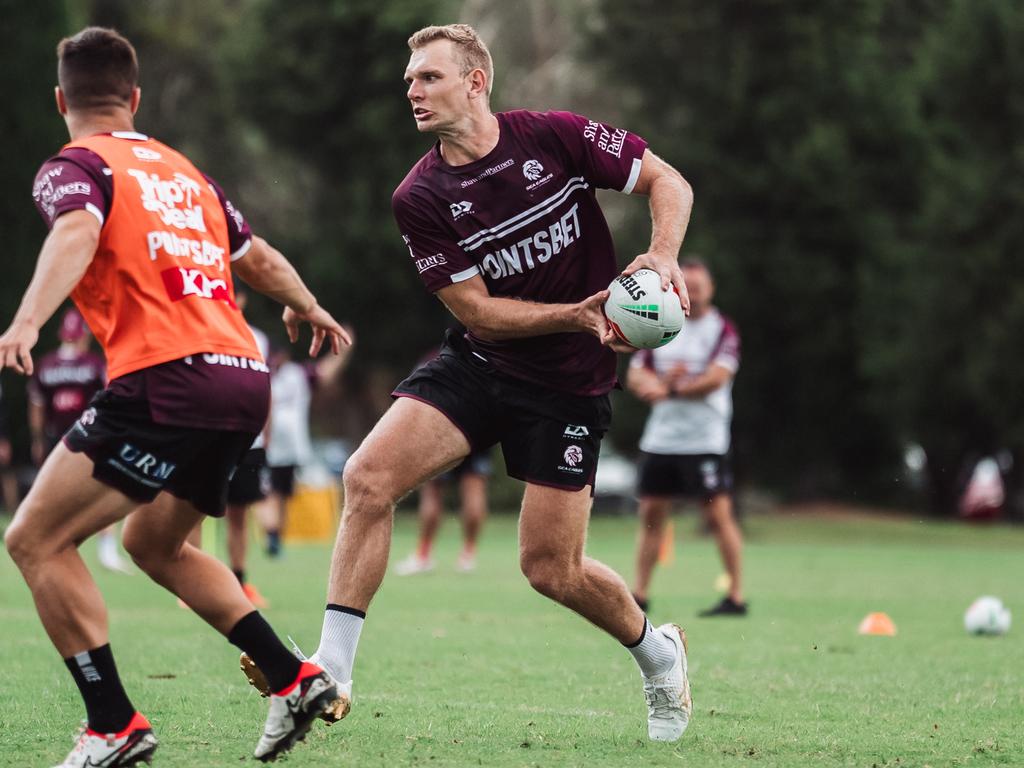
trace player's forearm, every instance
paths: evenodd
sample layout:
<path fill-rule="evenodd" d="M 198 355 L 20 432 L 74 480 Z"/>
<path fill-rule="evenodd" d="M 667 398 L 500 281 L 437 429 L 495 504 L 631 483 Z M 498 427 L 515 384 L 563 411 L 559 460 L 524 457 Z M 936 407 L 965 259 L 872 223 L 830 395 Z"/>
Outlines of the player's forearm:
<path fill-rule="evenodd" d="M 254 290 L 267 296 L 290 308 L 301 315 L 310 311 L 317 303 L 315 297 L 305 285 L 297 272 L 284 256 L 262 239 L 254 236 L 252 246 L 247 254 L 232 264 L 232 271 Z"/>
<path fill-rule="evenodd" d="M 723 375 L 717 371 L 710 371 L 678 381 L 670 387 L 672 394 L 677 397 L 695 399 L 704 397 L 723 386 L 729 379 L 728 375 Z"/>
<path fill-rule="evenodd" d="M 652 222 L 652 235 L 649 253 L 662 255 L 668 258 L 676 259 L 684 239 L 693 206 L 693 192 L 688 182 L 674 169 L 664 163 L 664 171 L 651 182 L 649 200 Z"/>
<path fill-rule="evenodd" d="M 530 337 L 565 332 L 583 331 L 576 316 L 577 305 L 557 304 L 547 304 L 496 297 L 487 297 L 472 307 L 463 309 L 461 313 L 452 312 L 478 338 L 491 341 Z"/>
<path fill-rule="evenodd" d="M 31 280 L 11 325 L 26 325 L 38 330 L 54 313 L 66 299 L 88 269 L 98 245 L 99 224 L 92 214 L 84 211 L 75 211 L 61 216 L 44 242 Z"/>

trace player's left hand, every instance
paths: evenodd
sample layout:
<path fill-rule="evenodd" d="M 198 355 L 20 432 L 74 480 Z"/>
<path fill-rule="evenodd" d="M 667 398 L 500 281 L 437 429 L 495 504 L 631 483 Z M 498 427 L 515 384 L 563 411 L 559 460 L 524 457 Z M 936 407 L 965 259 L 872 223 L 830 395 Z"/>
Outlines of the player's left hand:
<path fill-rule="evenodd" d="M 337 355 L 341 354 L 342 345 L 348 346 L 352 345 L 352 339 L 343 327 L 325 310 L 315 303 L 312 308 L 302 313 L 297 312 L 289 307 L 286 307 L 282 316 L 290 341 L 294 344 L 299 338 L 299 327 L 302 322 L 309 323 L 313 330 L 313 336 L 309 350 L 310 357 L 316 357 L 320 350 L 325 339 L 329 338 L 332 354 Z"/>
<path fill-rule="evenodd" d="M 4 368 L 12 368 L 20 374 L 28 376 L 33 375 L 34 367 L 31 352 L 38 340 L 38 329 L 28 324 L 15 321 L 0 338 L 0 371 Z"/>
<path fill-rule="evenodd" d="M 645 268 L 655 271 L 662 277 L 662 290 L 668 290 L 671 284 L 679 296 L 684 313 L 688 316 L 690 312 L 690 301 L 683 277 L 682 271 L 675 256 L 658 254 L 650 251 L 639 255 L 622 271 L 622 275 L 630 275 L 639 270 Z"/>

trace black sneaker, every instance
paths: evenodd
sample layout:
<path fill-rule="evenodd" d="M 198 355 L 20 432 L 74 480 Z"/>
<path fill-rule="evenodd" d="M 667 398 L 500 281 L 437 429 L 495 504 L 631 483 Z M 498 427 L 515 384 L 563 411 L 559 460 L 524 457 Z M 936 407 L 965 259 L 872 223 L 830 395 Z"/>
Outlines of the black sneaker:
<path fill-rule="evenodd" d="M 717 604 L 706 610 L 699 612 L 699 617 L 732 616 L 746 616 L 748 611 L 748 603 L 737 603 L 729 597 L 725 597 Z"/>

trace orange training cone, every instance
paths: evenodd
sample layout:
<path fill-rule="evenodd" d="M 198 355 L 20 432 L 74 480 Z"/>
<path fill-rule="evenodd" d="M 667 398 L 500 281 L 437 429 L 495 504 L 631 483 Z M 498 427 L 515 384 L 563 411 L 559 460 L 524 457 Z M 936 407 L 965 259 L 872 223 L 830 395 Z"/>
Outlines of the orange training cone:
<path fill-rule="evenodd" d="M 658 563 L 664 565 L 671 564 L 674 559 L 675 550 L 674 541 L 674 528 L 672 520 L 668 520 L 665 527 L 659 549 L 658 558 Z"/>
<path fill-rule="evenodd" d="M 858 630 L 859 634 L 864 635 L 893 636 L 897 634 L 895 625 L 890 617 L 885 612 L 874 612 L 867 615 L 860 624 Z"/>

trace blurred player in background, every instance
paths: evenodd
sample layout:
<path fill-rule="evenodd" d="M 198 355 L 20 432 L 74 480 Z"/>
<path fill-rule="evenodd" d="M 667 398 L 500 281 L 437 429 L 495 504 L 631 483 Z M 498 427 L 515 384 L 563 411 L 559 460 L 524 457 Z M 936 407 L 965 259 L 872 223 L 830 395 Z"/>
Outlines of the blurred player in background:
<path fill-rule="evenodd" d="M 31 354 L 43 326 L 70 293 L 105 352 L 109 382 L 49 455 L 5 535 L 7 549 L 28 584 L 45 630 L 65 661 L 85 704 L 87 723 L 61 768 L 116 768 L 149 760 L 158 744 L 148 721 L 131 703 L 121 683 L 109 643 L 105 603 L 76 548 L 86 538 L 125 517 L 124 545 L 138 566 L 266 668 L 273 692 L 267 722 L 254 756 L 268 760 L 291 748 L 317 714 L 336 699 L 336 687 L 319 667 L 297 660 L 246 598 L 236 578 L 221 562 L 185 542 L 189 533 L 205 515 L 223 515 L 229 476 L 267 421 L 270 374 L 233 298 L 232 272 L 286 306 L 284 321 L 294 341 L 301 321 L 313 326 L 312 355 L 327 338 L 336 351 L 346 340 L 344 331 L 319 304 L 283 256 L 251 232 L 246 221 L 210 179 L 177 151 L 133 129 L 140 96 L 137 56 L 130 43 L 113 30 L 91 27 L 59 42 L 56 102 L 72 141 L 41 167 L 32 192 L 49 230 L 29 285 L 8 330 L 0 337 L 0 365 L 31 376 L 35 369 Z"/>
<path fill-rule="evenodd" d="M 715 536 L 729 582 L 728 594 L 716 605 L 702 612 L 700 616 L 742 616 L 747 614 L 741 583 L 742 535 L 733 513 L 733 479 L 730 458 L 732 403 L 732 382 L 740 363 L 740 340 L 736 327 L 713 306 L 714 284 L 710 271 L 702 261 L 688 258 L 681 264 L 691 303 L 690 317 L 682 333 L 661 348 L 637 352 L 632 358 L 627 380 L 628 390 L 652 406 L 640 444 L 642 453 L 638 473 L 640 528 L 634 596 L 640 606 L 647 611 L 648 590 L 674 500 L 687 497 L 699 499 Z"/>
<path fill-rule="evenodd" d="M 18 505 L 19 496 L 17 476 L 12 465 L 13 457 L 12 445 L 9 436 L 9 422 L 7 405 L 0 386 L 0 493 L 5 510 L 13 515 Z"/>
<path fill-rule="evenodd" d="M 651 249 L 633 260 L 626 271 L 649 267 L 661 273 L 664 287 L 675 283 L 685 307 L 685 289 L 677 260 L 692 204 L 691 189 L 677 172 L 650 151 L 641 137 L 568 112 L 491 112 L 489 102 L 493 71 L 490 54 L 474 30 L 464 24 L 425 28 L 409 39 L 411 54 L 405 75 L 412 115 L 420 132 L 437 134 L 439 141 L 413 168 L 392 197 L 393 210 L 411 263 L 427 286 L 469 330 L 465 335 L 449 333 L 439 355 L 397 386 L 394 403 L 344 468 L 345 505 L 334 554 L 320 645 L 314 656 L 350 697 L 353 662 L 365 614 L 386 572 L 395 503 L 409 492 L 477 451 L 501 442 L 508 474 L 527 483 L 519 520 L 520 567 L 535 590 L 580 614 L 628 648 L 640 668 L 647 705 L 650 738 L 675 741 L 685 731 L 691 710 L 683 631 L 671 623 L 653 629 L 616 572 L 583 554 L 599 445 L 611 419 L 609 392 L 616 383 L 616 342 L 602 311 L 610 281 L 618 274 L 612 239 L 596 198 L 597 187 L 649 195 L 653 221 Z M 246 665 L 255 685 L 261 682 L 252 665 Z"/>
<path fill-rule="evenodd" d="M 463 538 L 463 545 L 456 562 L 456 571 L 463 573 L 475 572 L 477 564 L 477 544 L 479 535 L 488 510 L 488 484 L 492 469 L 490 449 L 471 453 L 467 458 L 454 468 L 424 483 L 419 492 L 418 516 L 420 525 L 417 550 L 397 564 L 395 570 L 398 575 L 413 575 L 432 571 L 437 566 L 432 556 L 434 541 L 439 530 L 443 517 L 446 488 L 456 486 L 459 495 Z"/>
<path fill-rule="evenodd" d="M 245 593 L 256 608 L 266 608 L 269 602 L 247 578 L 246 568 L 248 547 L 247 532 L 248 511 L 253 505 L 265 500 L 270 490 L 269 475 L 266 460 L 266 437 L 269 426 L 267 422 L 237 467 L 229 482 L 225 516 L 227 524 L 226 538 L 229 564 Z M 249 324 L 249 328 L 264 360 L 269 359 L 269 342 L 265 333 Z M 241 286 L 235 286 L 235 299 L 240 311 L 244 312 L 248 299 L 248 290 Z M 272 411 L 273 392 L 270 399 Z"/>
<path fill-rule="evenodd" d="M 282 548 L 281 535 L 285 523 L 288 500 L 294 495 L 296 470 L 310 461 L 313 455 L 309 426 L 309 412 L 311 400 L 311 387 L 305 368 L 292 360 L 289 348 L 272 349 L 269 359 L 272 376 L 272 398 L 266 458 L 269 469 L 269 490 L 265 503 L 260 508 L 266 536 L 267 554 L 272 557 L 279 557 Z"/>
<path fill-rule="evenodd" d="M 104 358 L 90 350 L 91 333 L 81 315 L 76 308 L 68 308 L 63 315 L 58 333 L 60 344 L 58 349 L 41 357 L 28 384 L 28 415 L 31 438 L 31 451 L 34 464 L 39 468 L 64 434 L 79 418 L 93 396 L 106 385 L 106 368 Z M 112 526 L 99 532 L 96 537 L 99 563 L 108 569 L 117 572 L 128 573 L 129 569 L 118 551 L 116 529 Z"/>

